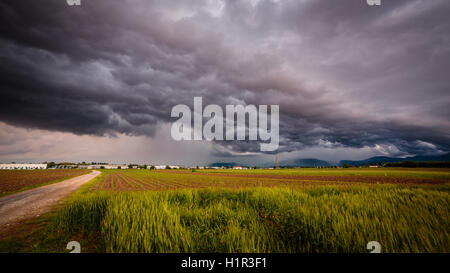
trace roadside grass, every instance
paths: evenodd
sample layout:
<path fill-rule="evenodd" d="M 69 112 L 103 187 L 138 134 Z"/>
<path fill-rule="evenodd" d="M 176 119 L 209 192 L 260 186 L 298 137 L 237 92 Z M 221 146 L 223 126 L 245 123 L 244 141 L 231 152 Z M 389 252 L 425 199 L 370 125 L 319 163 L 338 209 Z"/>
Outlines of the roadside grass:
<path fill-rule="evenodd" d="M 52 224 L 56 216 L 56 212 L 52 212 L 32 220 L 25 221 L 15 228 L 13 234 L 0 240 L 0 253 L 67 253 L 71 251 L 66 249 L 67 242 L 75 240 L 79 242 L 83 245 L 83 252 L 98 252 L 98 235 L 92 232 L 86 233 L 73 233 L 69 234 L 59 233 L 55 233 L 52 228 Z"/>
<path fill-rule="evenodd" d="M 72 234 L 57 233 L 51 228 L 51 224 L 54 220 L 55 214 L 49 214 L 44 217 L 40 217 L 39 221 L 32 220 L 24 223 L 25 228 L 22 233 L 21 230 L 16 231 L 14 235 L 8 237 L 0 240 L 0 253 L 68 253 L 71 251 L 66 249 L 67 243 L 71 241 L 78 241 L 82 246 L 82 253 L 95 253 L 100 251 L 99 235 L 92 232 L 86 233 L 70 233 Z"/>

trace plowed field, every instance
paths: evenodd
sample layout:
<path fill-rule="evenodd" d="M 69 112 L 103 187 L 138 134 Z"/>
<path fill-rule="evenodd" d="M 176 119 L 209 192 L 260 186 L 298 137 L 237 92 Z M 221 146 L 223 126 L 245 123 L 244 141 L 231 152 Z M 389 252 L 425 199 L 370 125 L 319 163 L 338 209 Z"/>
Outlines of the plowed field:
<path fill-rule="evenodd" d="M 65 170 L 0 170 L 0 196 L 12 192 L 18 191 L 22 189 L 26 189 L 63 180 L 92 172 L 90 170 L 72 169 Z"/>
<path fill-rule="evenodd" d="M 450 182 L 445 176 L 439 177 L 414 177 L 395 175 L 343 175 L 339 173 L 336 175 L 324 175 L 319 172 L 315 175 L 307 174 L 302 174 L 301 170 L 293 174 L 284 174 L 281 172 L 273 172 L 265 174 L 261 173 L 251 174 L 243 172 L 217 172 L 213 171 L 193 172 L 189 170 L 159 170 L 155 171 L 141 170 L 114 170 L 110 171 L 105 171 L 103 177 L 93 186 L 92 190 L 131 191 L 154 190 L 169 190 L 189 188 L 233 188 L 235 189 L 257 187 L 278 187 L 301 188 L 328 185 L 345 186 L 380 184 L 423 185 L 441 185 Z"/>

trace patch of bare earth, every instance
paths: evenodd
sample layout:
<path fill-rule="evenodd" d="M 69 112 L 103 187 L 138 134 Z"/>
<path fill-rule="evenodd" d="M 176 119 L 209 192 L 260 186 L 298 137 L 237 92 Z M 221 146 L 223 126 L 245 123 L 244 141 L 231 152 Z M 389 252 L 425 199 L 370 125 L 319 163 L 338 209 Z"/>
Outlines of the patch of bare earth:
<path fill-rule="evenodd" d="M 0 195 L 11 192 L 17 191 L 26 187 L 39 185 L 56 181 L 63 180 L 89 173 L 91 172 L 90 170 L 74 169 L 62 169 L 60 170 L 0 170 Z"/>

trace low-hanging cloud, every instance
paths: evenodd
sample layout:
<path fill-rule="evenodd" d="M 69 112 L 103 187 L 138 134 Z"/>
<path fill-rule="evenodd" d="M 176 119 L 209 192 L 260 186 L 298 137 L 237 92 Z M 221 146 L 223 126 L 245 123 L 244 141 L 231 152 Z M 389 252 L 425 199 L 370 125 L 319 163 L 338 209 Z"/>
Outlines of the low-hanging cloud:
<path fill-rule="evenodd" d="M 61 0 L 32 1 L 17 0 L 0 2 L 0 97 L 0 120 L 16 126 L 99 136 L 121 134 L 153 136 L 162 124 L 173 121 L 170 117 L 170 109 L 177 104 L 192 105 L 194 96 L 202 96 L 206 104 L 231 104 L 280 105 L 280 152 L 291 152 L 314 146 L 355 147 L 395 146 L 391 154 L 427 154 L 450 150 L 449 92 L 450 84 L 447 73 L 450 69 L 450 3 L 445 0 L 427 1 L 383 1 L 382 7 L 370 7 L 361 0 L 337 1 L 328 0 L 316 1 L 206 1 L 121 1 L 107 0 L 83 1 L 81 7 L 71 7 Z M 233 155 L 259 152 L 259 145 L 247 142 L 215 142 L 217 155 Z"/>

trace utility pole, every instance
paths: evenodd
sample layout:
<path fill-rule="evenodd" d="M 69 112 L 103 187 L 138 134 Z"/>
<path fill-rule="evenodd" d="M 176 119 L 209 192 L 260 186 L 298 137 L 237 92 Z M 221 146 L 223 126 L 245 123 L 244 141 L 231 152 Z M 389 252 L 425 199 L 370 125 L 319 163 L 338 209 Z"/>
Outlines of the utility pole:
<path fill-rule="evenodd" d="M 276 158 L 276 163 L 275 168 L 278 169 L 279 169 L 278 155 L 277 153 Z"/>

